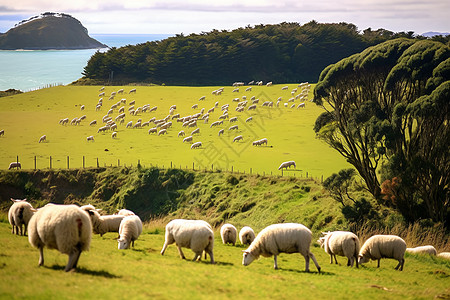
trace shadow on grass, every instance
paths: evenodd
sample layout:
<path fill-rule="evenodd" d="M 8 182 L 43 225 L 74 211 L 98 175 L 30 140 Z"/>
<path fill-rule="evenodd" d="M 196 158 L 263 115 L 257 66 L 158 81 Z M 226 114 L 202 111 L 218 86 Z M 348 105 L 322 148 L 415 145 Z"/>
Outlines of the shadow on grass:
<path fill-rule="evenodd" d="M 77 267 L 76 270 L 70 272 L 73 272 L 81 274 L 95 276 L 107 278 L 121 278 L 121 276 L 119 276 L 109 273 L 108 271 L 102 270 L 96 271 L 98 270 L 90 270 L 83 267 Z M 65 266 L 55 265 L 50 266 L 52 267 L 45 267 L 45 268 L 54 270 L 63 271 L 65 268 Z"/>
<path fill-rule="evenodd" d="M 317 270 L 313 271 L 305 272 L 307 271 L 296 269 L 278 268 L 278 270 L 296 273 L 306 274 L 317 275 L 334 276 L 335 274 L 335 273 L 323 271 L 322 269 L 320 273 L 317 272 Z"/>

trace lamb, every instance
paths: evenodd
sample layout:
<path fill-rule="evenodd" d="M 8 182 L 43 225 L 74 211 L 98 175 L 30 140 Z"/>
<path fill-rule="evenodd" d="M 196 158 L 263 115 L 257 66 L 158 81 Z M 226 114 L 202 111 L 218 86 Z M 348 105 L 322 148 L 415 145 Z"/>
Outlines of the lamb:
<path fill-rule="evenodd" d="M 427 245 L 425 246 L 421 246 L 413 248 L 406 248 L 406 252 L 413 254 L 427 254 L 436 256 L 437 254 L 437 252 L 433 245 Z"/>
<path fill-rule="evenodd" d="M 17 170 L 20 169 L 21 169 L 21 163 L 19 162 L 11 162 L 9 165 L 8 170 L 16 168 Z"/>
<path fill-rule="evenodd" d="M 336 264 L 337 262 L 336 255 L 342 256 L 346 256 L 348 259 L 347 266 L 353 267 L 353 263 L 356 262 L 356 266 L 358 269 L 358 256 L 360 248 L 360 243 L 358 237 L 354 233 L 343 231 L 336 231 L 332 232 L 322 233 L 325 235 L 319 239 L 318 242 L 324 249 L 326 253 L 330 255 L 330 263 L 333 264 L 333 257 Z"/>
<path fill-rule="evenodd" d="M 46 141 L 46 137 L 47 139 L 46 135 L 44 135 L 40 137 L 39 142 L 40 143 Z"/>
<path fill-rule="evenodd" d="M 19 229 L 20 231 L 20 235 L 26 235 L 27 227 L 31 218 L 36 211 L 31 204 L 27 202 L 27 199 L 20 200 L 10 198 L 14 202 L 11 206 L 8 212 L 8 220 L 12 227 L 12 234 L 16 233 L 16 235 L 19 235 Z M 22 225 L 24 225 L 24 229 L 22 232 Z"/>
<path fill-rule="evenodd" d="M 119 232 L 119 227 L 122 220 L 125 216 L 123 215 L 109 215 L 101 216 L 98 212 L 97 210 L 89 210 L 88 213 L 92 223 L 92 228 L 94 233 L 96 234 L 100 234 L 102 237 L 105 233 L 110 232 Z"/>
<path fill-rule="evenodd" d="M 242 245 L 250 245 L 253 241 L 255 238 L 255 234 L 252 228 L 248 226 L 245 226 L 240 230 L 239 235 L 239 239 Z"/>
<path fill-rule="evenodd" d="M 231 243 L 234 246 L 236 243 L 237 234 L 237 230 L 236 227 L 231 224 L 227 224 L 229 223 L 222 225 L 221 230 L 220 228 L 220 233 L 223 244 Z"/>
<path fill-rule="evenodd" d="M 438 254 L 437 257 L 443 258 L 445 259 L 449 259 L 450 261 L 450 252 L 442 252 Z"/>
<path fill-rule="evenodd" d="M 214 234 L 211 227 L 207 222 L 200 220 L 194 220 L 176 219 L 171 221 L 166 225 L 165 232 L 165 242 L 161 251 L 161 255 L 164 255 L 166 248 L 171 244 L 176 243 L 180 257 L 185 260 L 185 257 L 182 251 L 182 247 L 191 249 L 195 254 L 193 261 L 200 259 L 203 251 L 210 255 L 211 264 L 214 264 L 213 245 L 214 247 Z"/>
<path fill-rule="evenodd" d="M 374 260 L 378 260 L 378 269 L 380 266 L 380 262 L 381 258 L 392 258 L 398 260 L 399 262 L 395 269 L 402 271 L 404 264 L 404 254 L 406 250 L 406 245 L 405 241 L 401 238 L 397 236 L 393 235 L 374 235 L 367 240 L 363 245 L 360 250 L 359 255 L 359 264 L 366 263 L 371 259 Z"/>
<path fill-rule="evenodd" d="M 119 234 L 118 245 L 118 249 L 127 249 L 130 247 L 130 243 L 134 248 L 134 241 L 138 239 L 139 236 L 142 232 L 142 228 L 143 228 L 141 219 L 136 215 L 130 215 L 123 218 L 122 222 L 120 223 Z"/>
<path fill-rule="evenodd" d="M 281 163 L 281 164 L 278 169 L 278 170 L 282 170 L 280 169 L 284 168 L 286 169 L 292 167 L 290 166 L 294 166 L 295 169 L 296 167 L 295 161 L 288 161 Z"/>
<path fill-rule="evenodd" d="M 312 259 L 319 273 L 321 269 L 314 255 L 310 251 L 310 247 L 312 235 L 311 231 L 308 228 L 301 224 L 291 223 L 285 223 L 283 224 L 274 224 L 267 227 L 260 232 L 251 244 L 248 249 L 243 251 L 243 265 L 247 266 L 261 255 L 267 257 L 274 256 L 274 269 L 278 269 L 277 260 L 277 256 L 281 253 L 299 253 L 305 257 L 305 271 L 309 273 L 309 260 Z"/>
<path fill-rule="evenodd" d="M 243 136 L 241 135 L 237 136 L 233 139 L 233 143 L 234 142 L 238 141 L 243 140 Z"/>
<path fill-rule="evenodd" d="M 195 149 L 201 147 L 202 146 L 202 142 L 195 142 L 197 143 L 193 143 L 191 146 L 191 149 Z"/>
<path fill-rule="evenodd" d="M 92 231 L 91 223 L 89 219 L 88 214 L 76 205 L 51 205 L 47 205 L 36 212 L 30 220 L 28 228 L 29 234 L 28 238 L 31 245 L 40 250 L 39 266 L 44 265 L 44 259 L 43 250 L 44 246 L 50 249 L 56 249 L 65 254 L 69 255 L 68 263 L 65 268 L 66 273 L 76 268 L 81 252 L 89 250 Z"/>

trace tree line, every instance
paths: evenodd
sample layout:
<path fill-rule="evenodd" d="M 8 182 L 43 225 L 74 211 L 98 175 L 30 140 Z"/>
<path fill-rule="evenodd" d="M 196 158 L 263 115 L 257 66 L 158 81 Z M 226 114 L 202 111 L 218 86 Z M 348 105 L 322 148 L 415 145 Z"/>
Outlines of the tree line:
<path fill-rule="evenodd" d="M 101 82 L 122 83 L 141 82 L 176 85 L 223 85 L 238 81 L 258 80 L 288 83 L 293 82 L 316 82 L 321 71 L 327 66 L 373 45 L 398 37 L 414 37 L 414 32 L 395 33 L 383 29 L 375 30 L 367 29 L 360 33 L 356 26 L 348 23 L 322 24 L 312 21 L 303 25 L 296 23 L 284 23 L 273 25 L 260 25 L 232 30 L 215 30 L 186 36 L 181 34 L 162 40 L 110 49 L 106 52 L 96 52 L 90 59 L 84 69 L 83 78 Z"/>

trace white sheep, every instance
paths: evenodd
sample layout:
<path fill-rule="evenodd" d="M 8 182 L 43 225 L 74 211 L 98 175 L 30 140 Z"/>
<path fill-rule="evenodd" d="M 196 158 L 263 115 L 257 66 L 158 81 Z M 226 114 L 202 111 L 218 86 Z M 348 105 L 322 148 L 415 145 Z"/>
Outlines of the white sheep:
<path fill-rule="evenodd" d="M 312 259 L 320 274 L 320 268 L 314 255 L 310 251 L 310 246 L 312 237 L 312 233 L 308 228 L 301 224 L 291 223 L 284 223 L 282 224 L 274 224 L 267 227 L 262 230 L 251 244 L 248 249 L 243 251 L 243 265 L 247 266 L 261 255 L 267 257 L 274 256 L 274 269 L 278 269 L 277 260 L 277 256 L 281 253 L 299 253 L 305 257 L 305 271 L 309 273 L 309 260 Z"/>
<path fill-rule="evenodd" d="M 46 141 L 46 137 L 47 139 L 46 135 L 44 135 L 40 137 L 39 142 L 40 143 Z"/>
<path fill-rule="evenodd" d="M 138 239 L 138 238 L 142 232 L 142 222 L 140 218 L 136 215 L 130 215 L 123 218 L 122 222 L 120 223 L 119 234 L 118 245 L 118 249 L 127 249 L 130 247 L 130 243 L 134 248 L 134 241 Z"/>
<path fill-rule="evenodd" d="M 336 255 L 343 256 L 347 257 L 348 260 L 347 265 L 353 267 L 354 262 L 356 262 L 356 266 L 358 269 L 358 256 L 360 248 L 360 243 L 358 237 L 354 233 L 345 231 L 336 231 L 332 232 L 322 233 L 325 235 L 319 239 L 318 242 L 324 249 L 326 253 L 330 255 L 330 263 L 333 264 L 333 257 L 336 264 L 338 264 L 337 262 Z"/>
<path fill-rule="evenodd" d="M 86 138 L 87 142 L 92 141 L 94 141 L 94 136 L 90 135 L 92 136 L 89 136 Z"/>
<path fill-rule="evenodd" d="M 191 136 L 195 134 L 201 133 L 200 132 L 200 128 L 197 128 L 191 132 Z"/>
<path fill-rule="evenodd" d="M 111 138 L 114 138 L 112 139 L 117 138 L 117 133 L 118 132 L 114 131 L 111 136 Z"/>
<path fill-rule="evenodd" d="M 220 233 L 223 244 L 231 243 L 234 246 L 236 242 L 237 236 L 237 231 L 236 227 L 231 224 L 228 223 L 221 226 Z"/>
<path fill-rule="evenodd" d="M 219 136 L 222 134 L 224 134 L 224 129 L 220 129 L 218 133 L 218 137 Z"/>
<path fill-rule="evenodd" d="M 136 88 L 134 88 L 130 90 L 129 93 L 129 94 L 134 93 L 136 93 Z"/>
<path fill-rule="evenodd" d="M 438 257 L 450 260 L 450 252 L 442 252 L 438 254 L 437 253 L 437 257 Z"/>
<path fill-rule="evenodd" d="M 300 103 L 297 107 L 297 109 L 300 108 L 305 108 L 305 103 L 304 102 Z"/>
<path fill-rule="evenodd" d="M 238 120 L 238 118 L 237 117 L 233 117 L 229 119 L 229 121 L 230 123 L 235 122 L 239 121 Z"/>
<path fill-rule="evenodd" d="M 90 122 L 89 126 L 95 125 L 98 123 L 96 122 L 98 121 L 94 120 Z"/>
<path fill-rule="evenodd" d="M 210 256 L 211 264 L 214 264 L 213 248 L 214 244 L 214 234 L 211 227 L 207 222 L 200 220 L 195 220 L 175 219 L 168 223 L 165 228 L 165 242 L 161 251 L 161 255 L 164 255 L 166 248 L 171 244 L 176 243 L 180 257 L 185 260 L 185 257 L 182 251 L 182 247 L 191 249 L 195 254 L 194 261 L 201 258 L 202 252 L 204 251 Z"/>
<path fill-rule="evenodd" d="M 55 205 L 51 204 L 39 209 L 33 216 L 30 221 L 28 226 L 29 236 L 28 238 L 31 245 L 40 250 L 39 266 L 44 265 L 44 259 L 43 250 L 44 246 L 50 249 L 56 249 L 65 254 L 69 255 L 68 263 L 65 268 L 66 272 L 76 268 L 81 252 L 89 250 L 92 231 L 91 221 L 89 219 L 88 214 L 76 205 Z"/>
<path fill-rule="evenodd" d="M 437 252 L 434 246 L 430 245 L 425 245 L 427 246 L 421 246 L 413 248 L 406 248 L 406 252 L 413 254 L 427 254 L 436 256 L 437 254 Z"/>
<path fill-rule="evenodd" d="M 405 262 L 404 255 L 406 248 L 406 242 L 401 238 L 397 236 L 393 235 L 374 235 L 367 240 L 363 245 L 360 250 L 359 255 L 359 264 L 366 263 L 371 259 L 374 260 L 378 260 L 377 268 L 381 267 L 380 266 L 380 262 L 381 258 L 390 258 L 398 260 L 399 262 L 395 269 L 402 271 Z"/>
<path fill-rule="evenodd" d="M 245 122 L 249 122 L 253 120 L 253 119 L 254 118 L 250 117 L 248 118 L 247 118 Z"/>
<path fill-rule="evenodd" d="M 282 170 L 280 169 L 284 168 L 286 169 L 292 167 L 290 166 L 294 166 L 295 169 L 296 167 L 295 161 L 287 161 L 282 163 L 281 163 L 278 169 L 278 170 Z"/>
<path fill-rule="evenodd" d="M 167 130 L 166 129 L 162 129 L 158 132 L 158 136 L 161 135 L 167 134 Z"/>
<path fill-rule="evenodd" d="M 181 136 L 185 136 L 185 133 L 182 129 L 178 134 L 177 136 L 180 137 Z"/>
<path fill-rule="evenodd" d="M 234 142 L 238 141 L 243 140 L 243 136 L 241 135 L 237 136 L 233 139 L 233 143 Z"/>
<path fill-rule="evenodd" d="M 230 127 L 229 128 L 228 130 L 238 130 L 238 125 L 234 125 Z"/>
<path fill-rule="evenodd" d="M 192 142 L 193 138 L 192 134 L 191 136 L 189 136 L 183 139 L 183 143 L 186 142 Z"/>
<path fill-rule="evenodd" d="M 248 226 L 244 226 L 239 232 L 239 239 L 242 245 L 249 245 L 252 243 L 255 238 L 255 234 L 252 228 Z"/>
<path fill-rule="evenodd" d="M 122 220 L 125 216 L 123 215 L 107 215 L 101 216 L 98 212 L 97 210 L 89 210 L 88 213 L 91 219 L 93 232 L 96 234 L 100 234 L 102 237 L 105 233 L 110 232 L 119 232 L 119 227 Z"/>
<path fill-rule="evenodd" d="M 36 211 L 31 204 L 27 202 L 27 199 L 20 200 L 10 198 L 14 202 L 11 206 L 8 212 L 8 218 L 9 222 L 12 227 L 12 234 L 16 234 L 19 235 L 19 230 L 21 235 L 26 235 L 28 225 L 31 218 Z M 23 224 L 24 230 L 21 229 Z"/>
<path fill-rule="evenodd" d="M 192 144 L 190 148 L 193 149 L 194 149 L 198 148 L 202 146 L 202 142 L 196 142 Z"/>
<path fill-rule="evenodd" d="M 8 170 L 16 168 L 17 170 L 20 169 L 21 169 L 21 163 L 19 162 L 11 162 L 9 165 Z"/>
<path fill-rule="evenodd" d="M 133 211 L 125 209 L 121 209 L 116 213 L 115 214 L 115 215 L 119 215 L 128 216 L 135 215 L 135 213 Z"/>
<path fill-rule="evenodd" d="M 197 109 L 198 108 L 198 104 L 194 104 L 191 108 L 193 109 Z"/>
<path fill-rule="evenodd" d="M 158 130 L 157 127 L 152 127 L 154 128 L 150 128 L 148 132 L 149 134 L 153 133 L 157 133 Z"/>

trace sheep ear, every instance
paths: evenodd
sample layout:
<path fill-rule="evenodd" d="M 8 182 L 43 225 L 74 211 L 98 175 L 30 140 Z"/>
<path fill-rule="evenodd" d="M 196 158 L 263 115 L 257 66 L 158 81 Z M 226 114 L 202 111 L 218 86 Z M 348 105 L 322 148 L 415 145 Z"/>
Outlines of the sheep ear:
<path fill-rule="evenodd" d="M 250 253 L 246 250 L 242 250 L 243 253 Z"/>
<path fill-rule="evenodd" d="M 91 210 L 89 210 L 87 211 L 89 215 L 94 215 L 94 212 Z"/>

